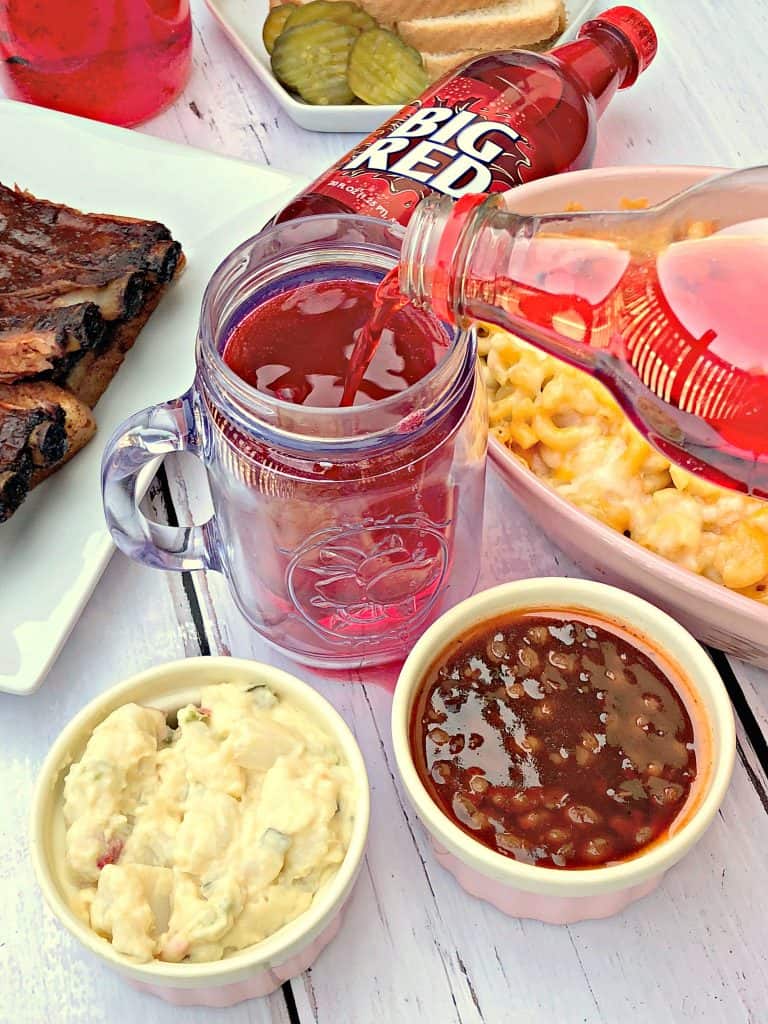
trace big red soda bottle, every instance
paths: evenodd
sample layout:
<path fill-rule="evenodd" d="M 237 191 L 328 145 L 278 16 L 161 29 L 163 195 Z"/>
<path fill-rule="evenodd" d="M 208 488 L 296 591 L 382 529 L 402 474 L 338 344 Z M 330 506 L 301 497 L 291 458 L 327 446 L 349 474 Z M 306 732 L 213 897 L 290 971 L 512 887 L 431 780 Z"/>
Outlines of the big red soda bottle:
<path fill-rule="evenodd" d="M 438 82 L 357 146 L 277 215 L 275 222 L 324 213 L 359 213 L 406 224 L 420 199 L 435 193 L 456 199 L 471 193 L 502 192 L 534 179 L 590 165 L 594 153 L 597 120 L 617 90 L 631 86 L 656 55 L 657 37 L 649 21 L 632 7 L 618 6 L 583 25 L 577 39 L 545 54 L 517 51 L 491 54 L 472 60 Z"/>

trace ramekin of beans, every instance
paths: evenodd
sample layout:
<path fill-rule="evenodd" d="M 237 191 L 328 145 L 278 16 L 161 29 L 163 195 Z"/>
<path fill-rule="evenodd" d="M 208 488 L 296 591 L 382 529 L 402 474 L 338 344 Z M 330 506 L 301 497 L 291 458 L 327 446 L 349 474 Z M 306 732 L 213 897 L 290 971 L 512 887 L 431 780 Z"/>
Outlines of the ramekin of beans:
<path fill-rule="evenodd" d="M 667 870 L 693 848 L 715 815 L 729 783 L 735 754 L 735 730 L 730 702 L 717 670 L 693 637 L 671 617 L 631 594 L 600 583 L 564 578 L 519 580 L 474 595 L 438 619 L 416 644 L 400 672 L 393 703 L 392 724 L 395 757 L 408 797 L 432 838 L 437 858 L 468 891 L 512 915 L 559 923 L 609 916 L 653 890 Z"/>

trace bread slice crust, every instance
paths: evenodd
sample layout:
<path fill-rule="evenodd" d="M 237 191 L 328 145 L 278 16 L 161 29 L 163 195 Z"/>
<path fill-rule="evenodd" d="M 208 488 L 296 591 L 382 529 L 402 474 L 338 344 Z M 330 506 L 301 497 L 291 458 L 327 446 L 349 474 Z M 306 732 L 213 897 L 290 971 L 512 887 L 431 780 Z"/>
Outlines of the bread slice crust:
<path fill-rule="evenodd" d="M 505 2 L 487 5 L 483 8 L 438 17 L 424 16 L 398 21 L 397 28 L 403 40 L 423 53 L 448 53 L 456 51 L 495 51 L 527 46 L 548 39 L 558 32 L 565 16 L 563 0 L 505 0 Z"/>

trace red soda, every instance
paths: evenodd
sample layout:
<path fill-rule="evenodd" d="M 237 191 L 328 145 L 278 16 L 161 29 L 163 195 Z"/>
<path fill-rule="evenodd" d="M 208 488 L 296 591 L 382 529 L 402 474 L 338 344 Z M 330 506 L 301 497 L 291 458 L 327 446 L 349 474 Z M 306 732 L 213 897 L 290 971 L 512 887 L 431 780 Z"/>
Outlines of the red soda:
<path fill-rule="evenodd" d="M 469 319 L 493 323 L 584 370 L 607 386 L 635 425 L 660 452 L 684 468 L 719 484 L 768 499 L 768 354 L 764 327 L 768 314 L 768 167 L 757 167 L 715 177 L 658 206 L 642 211 L 546 214 L 527 217 L 504 209 L 499 197 L 468 196 L 456 203 L 434 196 L 422 204 L 406 230 L 399 277 L 403 295 L 449 324 Z"/>
<path fill-rule="evenodd" d="M 327 408 L 380 401 L 397 394 L 426 376 L 444 356 L 448 338 L 436 321 L 397 296 L 402 308 L 398 312 L 387 306 L 384 323 L 372 324 L 376 334 L 375 355 L 351 380 L 350 356 L 357 340 L 370 330 L 377 287 L 373 280 L 331 279 L 305 281 L 268 299 L 243 315 L 230 332 L 222 353 L 224 360 L 242 379 L 263 393 L 284 401 L 311 407 Z"/>
<path fill-rule="evenodd" d="M 589 166 L 594 155 L 597 120 L 618 89 L 629 88 L 654 58 L 657 40 L 648 19 L 632 8 L 621 5 L 584 24 L 577 39 L 544 54 L 520 51 L 489 54 L 473 60 L 437 82 L 351 151 L 276 216 L 275 223 L 309 215 L 343 213 L 363 214 L 406 224 L 419 200 L 435 192 L 455 199 L 468 194 L 501 192 L 541 177 Z"/>
<path fill-rule="evenodd" d="M 153 116 L 170 104 L 183 89 L 190 72 L 192 30 L 188 0 L 0 0 L 0 86 L 9 97 L 82 116 L 125 126 L 135 125 Z"/>

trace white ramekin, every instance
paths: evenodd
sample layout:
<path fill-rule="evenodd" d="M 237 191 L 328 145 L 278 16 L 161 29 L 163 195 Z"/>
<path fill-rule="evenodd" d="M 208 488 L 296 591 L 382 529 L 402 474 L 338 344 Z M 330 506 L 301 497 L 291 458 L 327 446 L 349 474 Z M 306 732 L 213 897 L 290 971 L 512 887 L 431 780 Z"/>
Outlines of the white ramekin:
<path fill-rule="evenodd" d="M 369 790 L 364 760 L 350 729 L 329 703 L 304 682 L 274 667 L 245 660 L 225 657 L 198 657 L 160 665 L 116 685 L 91 702 L 66 726 L 53 745 L 41 768 L 33 801 L 31 823 L 31 857 L 46 902 L 60 922 L 89 950 L 139 988 L 177 1005 L 226 1006 L 274 991 L 286 980 L 304 971 L 339 930 L 342 912 L 362 864 L 369 822 Z M 225 681 L 268 685 L 278 694 L 288 696 L 334 736 L 351 770 L 356 788 L 356 807 L 349 848 L 336 876 L 316 895 L 309 909 L 265 940 L 223 960 L 203 963 L 138 963 L 117 952 L 108 941 L 95 933 L 71 911 L 63 895 L 60 870 L 53 853 L 53 815 L 61 801 L 63 780 L 70 763 L 78 759 L 94 727 L 117 707 L 132 701 L 170 711 L 198 698 L 201 687 Z"/>
<path fill-rule="evenodd" d="M 682 858 L 702 836 L 718 809 L 728 785 L 735 757 L 735 726 L 730 701 L 720 677 L 706 653 L 679 623 L 646 601 L 606 584 L 578 579 L 552 577 L 516 581 L 478 593 L 442 615 L 417 642 L 400 672 L 393 701 L 392 730 L 396 761 L 406 794 L 431 836 L 438 860 L 468 892 L 491 903 L 507 914 L 561 924 L 609 916 L 653 890 L 666 870 Z M 673 673 L 692 718 L 700 753 L 697 779 L 686 804 L 668 836 L 631 859 L 613 865 L 568 871 L 523 864 L 493 851 L 468 836 L 441 811 L 419 779 L 410 751 L 409 728 L 413 701 L 430 668 L 450 644 L 473 627 L 517 610 L 539 608 L 591 612 L 622 626 L 654 648 Z"/>

